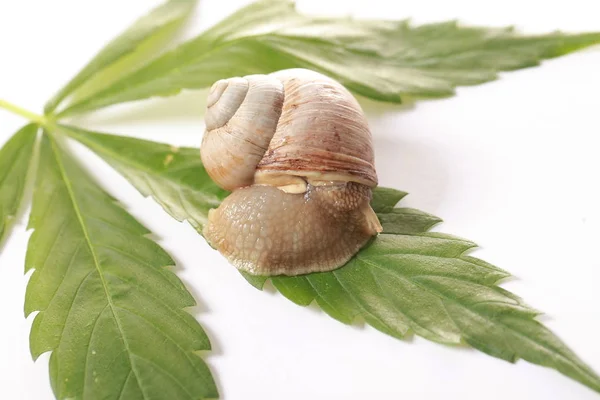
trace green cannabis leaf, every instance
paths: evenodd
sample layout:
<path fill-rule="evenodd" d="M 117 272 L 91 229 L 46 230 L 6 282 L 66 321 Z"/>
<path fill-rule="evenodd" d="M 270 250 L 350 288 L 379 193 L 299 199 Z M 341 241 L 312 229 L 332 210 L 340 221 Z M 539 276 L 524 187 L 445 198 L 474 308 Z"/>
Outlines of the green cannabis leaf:
<path fill-rule="evenodd" d="M 520 359 L 555 369 L 600 393 L 600 377 L 575 355 L 561 340 L 534 318 L 540 313 L 528 307 L 519 298 L 496 285 L 498 281 L 509 276 L 509 274 L 481 260 L 464 254 L 476 246 L 474 243 L 444 234 L 426 232 L 427 227 L 440 220 L 419 211 L 402 208 L 384 209 L 394 206 L 395 199 L 382 202 L 375 197 L 373 207 L 382 219 L 392 211 L 395 221 L 387 226 L 395 234 L 382 234 L 367 248 L 362 250 L 345 266 L 335 271 L 294 277 L 271 277 L 271 283 L 286 297 L 297 304 L 306 306 L 314 301 L 330 316 L 348 325 L 360 318 L 375 328 L 394 337 L 402 338 L 412 331 L 426 339 L 445 344 L 458 344 L 464 342 L 487 354 L 513 363 Z M 245 275 L 254 286 L 261 289 L 268 278 Z"/>
<path fill-rule="evenodd" d="M 38 125 L 30 124 L 17 131 L 0 150 L 0 245 L 5 233 L 8 231 L 10 219 L 16 215 L 24 194 L 26 182 L 31 163 Z"/>
<path fill-rule="evenodd" d="M 318 18 L 299 14 L 295 9 L 294 2 L 285 0 L 262 0 L 239 11 L 196 38 L 183 44 L 139 69 L 122 77 L 95 94 L 71 105 L 60 114 L 64 116 L 92 110 L 114 104 L 157 96 L 173 95 L 184 89 L 196 89 L 208 87 L 216 80 L 233 76 L 270 72 L 293 67 L 303 67 L 319 71 L 336 79 L 358 94 L 378 100 L 399 103 L 406 97 L 438 97 L 452 95 L 456 86 L 480 84 L 497 78 L 497 72 L 535 66 L 543 59 L 557 57 L 600 42 L 600 33 L 573 34 L 553 33 L 545 35 L 519 35 L 513 28 L 497 29 L 459 26 L 455 21 L 413 27 L 406 21 L 363 21 L 344 18 Z"/>
<path fill-rule="evenodd" d="M 208 209 L 216 208 L 228 193 L 215 185 L 210 179 L 201 162 L 198 149 L 183 148 L 132 138 L 94 133 L 75 127 L 62 125 L 58 128 L 64 133 L 78 140 L 100 155 L 125 177 L 145 196 L 150 196 L 156 201 L 172 216 L 179 221 L 187 220 L 200 233 L 207 220 Z"/>
<path fill-rule="evenodd" d="M 195 0 L 171 0 L 156 8 L 137 21 L 124 32 L 109 43 L 63 88 L 45 105 L 45 113 L 52 113 L 68 95 L 75 93 L 80 100 L 91 95 L 104 86 L 122 77 L 147 58 L 156 56 L 156 50 L 179 26 L 190 13 L 196 2 Z"/>
<path fill-rule="evenodd" d="M 343 267 L 335 271 L 292 277 L 260 277 L 243 274 L 249 282 L 261 290 L 267 279 L 286 297 L 298 305 L 307 306 L 314 301 L 330 316 L 346 324 L 362 319 L 380 331 L 398 338 L 404 337 L 411 331 L 432 341 L 448 344 L 466 343 L 487 354 L 511 362 L 521 359 L 555 369 L 600 393 L 600 378 L 561 341 L 534 318 L 540 313 L 528 307 L 516 296 L 496 285 L 498 281 L 509 276 L 507 272 L 466 254 L 475 244 L 469 241 L 444 234 L 427 232 L 430 227 L 439 222 L 438 218 L 417 210 L 394 207 L 406 194 L 392 189 L 376 188 L 372 205 L 382 222 L 385 234 L 381 235 Z M 178 163 L 165 165 L 168 146 L 148 141 L 63 127 L 67 134 L 84 144 L 120 171 L 142 194 L 152 195 L 167 212 L 179 219 L 187 219 L 199 230 L 198 216 L 207 212 L 204 203 L 197 208 L 191 202 L 173 201 L 173 189 L 179 185 L 182 191 L 213 193 L 219 191 L 199 163 L 196 149 L 178 149 Z M 145 182 L 137 177 L 150 173 L 169 177 L 174 173 L 197 178 L 180 184 L 175 178 L 163 182 L 153 179 L 154 189 L 149 193 Z M 160 156 L 140 158 L 128 163 L 128 154 L 143 153 Z"/>
<path fill-rule="evenodd" d="M 143 236 L 150 233 L 89 178 L 52 137 L 45 134 L 42 140 L 30 225 L 34 230 L 27 251 L 26 270 L 34 270 L 27 287 L 25 309 L 27 314 L 38 311 L 33 323 L 30 341 L 33 358 L 50 350 L 50 376 L 53 389 L 58 399 L 194 399 L 217 398 L 217 390 L 208 367 L 195 352 L 210 349 L 209 339 L 195 319 L 182 308 L 195 305 L 194 299 L 175 275 L 164 267 L 175 265 L 173 261 L 156 243 Z"/>

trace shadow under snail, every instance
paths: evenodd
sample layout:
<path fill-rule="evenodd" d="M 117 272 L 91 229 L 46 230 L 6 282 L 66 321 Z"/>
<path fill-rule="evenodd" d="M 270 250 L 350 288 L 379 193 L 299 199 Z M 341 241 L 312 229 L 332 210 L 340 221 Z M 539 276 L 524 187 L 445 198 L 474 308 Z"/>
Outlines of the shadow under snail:
<path fill-rule="evenodd" d="M 203 233 L 208 242 L 240 270 L 257 275 L 294 275 L 333 270 L 342 266 L 382 229 L 378 219 L 370 204 L 372 192 L 377 183 L 371 134 L 362 109 L 352 94 L 339 83 L 319 73 L 304 69 L 288 69 L 265 75 L 253 75 L 217 81 L 210 90 L 205 118 L 206 128 L 201 147 L 201 158 L 210 177 L 221 187 L 232 192 L 217 209 L 211 209 Z"/>

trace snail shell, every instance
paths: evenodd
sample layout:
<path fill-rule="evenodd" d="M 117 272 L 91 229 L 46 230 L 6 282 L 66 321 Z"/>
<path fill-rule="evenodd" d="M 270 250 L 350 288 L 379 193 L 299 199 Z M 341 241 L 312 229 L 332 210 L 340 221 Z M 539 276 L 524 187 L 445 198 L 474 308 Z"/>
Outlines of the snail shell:
<path fill-rule="evenodd" d="M 222 188 L 233 191 L 218 208 L 209 212 L 209 220 L 203 232 L 209 243 L 223 254 L 239 269 L 258 275 L 294 275 L 335 269 L 343 265 L 382 228 L 370 205 L 371 189 L 377 185 L 371 134 L 366 119 L 358 102 L 341 84 L 321 74 L 306 69 L 289 69 L 266 75 L 253 75 L 217 81 L 212 87 L 207 101 L 206 129 L 201 148 L 201 157 L 208 174 Z"/>

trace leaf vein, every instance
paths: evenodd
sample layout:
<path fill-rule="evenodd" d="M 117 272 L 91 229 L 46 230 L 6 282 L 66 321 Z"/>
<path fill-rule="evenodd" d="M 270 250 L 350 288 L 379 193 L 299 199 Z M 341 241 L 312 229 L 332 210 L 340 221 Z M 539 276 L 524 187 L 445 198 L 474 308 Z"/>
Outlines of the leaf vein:
<path fill-rule="evenodd" d="M 350 297 L 358 306 L 360 308 L 367 314 L 372 316 L 384 326 L 390 330 L 390 331 L 394 331 L 394 329 L 385 322 L 378 316 L 371 311 L 367 309 L 361 304 L 353 293 L 343 284 L 341 279 L 337 276 L 337 272 L 335 269 L 332 274 L 348 294 Z"/>
<path fill-rule="evenodd" d="M 185 356 L 194 370 L 199 373 L 200 376 L 204 377 L 201 370 L 197 368 L 197 367 L 194 361 L 202 361 L 199 357 L 193 354 L 193 352 L 185 350 L 183 347 L 167 334 L 155 324 L 143 315 L 133 310 L 119 306 L 115 306 L 119 309 L 134 315 L 140 318 L 153 327 L 162 334 L 165 339 L 175 345 Z M 191 356 L 195 357 L 194 360 Z"/>
<path fill-rule="evenodd" d="M 124 391 L 130 378 L 132 375 L 132 369 L 130 369 L 124 382 L 119 392 L 118 400 L 121 400 L 124 393 Z"/>
<path fill-rule="evenodd" d="M 180 313 L 186 313 L 183 310 L 174 308 L 171 305 L 155 295 L 152 291 L 147 290 L 142 286 L 138 286 L 137 288 L 160 303 L 162 304 L 179 317 Z M 120 280 L 126 283 L 131 283 L 130 281 L 118 275 L 111 272 L 107 272 L 107 275 L 111 275 Z M 194 326 L 188 322 L 185 318 L 179 318 L 189 327 L 194 329 Z"/>
<path fill-rule="evenodd" d="M 131 358 L 137 358 L 146 362 L 154 366 L 159 370 L 162 371 L 163 374 L 168 377 L 180 387 L 187 395 L 191 400 L 195 400 L 192 395 L 185 386 L 184 386 L 166 369 L 161 366 L 155 362 L 147 358 L 134 353 L 131 353 Z"/>
<path fill-rule="evenodd" d="M 94 320 L 91 333 L 86 347 L 86 354 L 84 362 L 83 375 L 84 373 L 83 388 L 83 393 L 82 397 L 86 399 L 85 395 L 87 387 L 88 387 L 87 382 L 88 378 L 87 367 L 89 359 L 89 355 L 91 346 L 99 319 L 109 305 L 107 301 L 107 303 L 100 311 Z"/>

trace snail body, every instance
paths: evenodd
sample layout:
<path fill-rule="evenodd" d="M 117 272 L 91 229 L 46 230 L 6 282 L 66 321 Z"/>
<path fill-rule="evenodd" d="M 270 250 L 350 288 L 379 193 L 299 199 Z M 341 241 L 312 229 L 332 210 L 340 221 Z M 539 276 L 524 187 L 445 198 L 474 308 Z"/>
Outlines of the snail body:
<path fill-rule="evenodd" d="M 371 135 L 366 119 L 356 99 L 339 83 L 321 74 L 306 69 L 289 69 L 266 75 L 254 75 L 217 81 L 211 89 L 207 103 L 206 130 L 201 147 L 201 157 L 208 174 L 222 188 L 233 191 L 217 209 L 211 210 L 203 233 L 207 240 L 238 268 L 255 275 L 295 275 L 335 269 L 343 265 L 382 228 L 370 205 L 371 191 L 377 184 Z"/>

